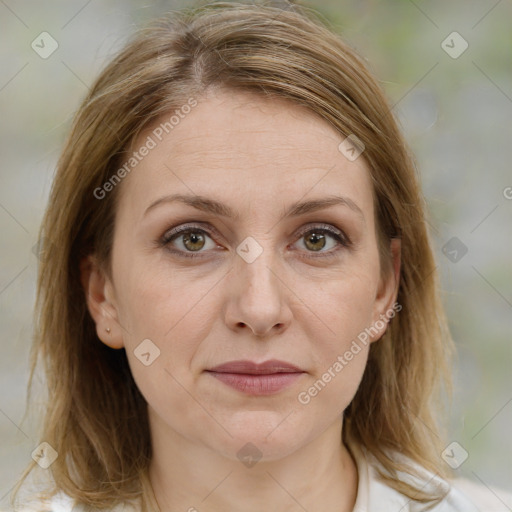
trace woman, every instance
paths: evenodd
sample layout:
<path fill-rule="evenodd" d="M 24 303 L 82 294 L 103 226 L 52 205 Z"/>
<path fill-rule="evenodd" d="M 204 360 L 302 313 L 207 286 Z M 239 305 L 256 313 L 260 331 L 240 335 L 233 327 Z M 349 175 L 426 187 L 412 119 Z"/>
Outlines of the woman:
<path fill-rule="evenodd" d="M 448 482 L 449 468 L 440 455 L 447 445 L 436 426 L 442 382 L 446 383 L 452 346 L 438 295 L 438 281 L 426 228 L 425 209 L 413 163 L 382 91 L 355 52 L 304 8 L 220 3 L 157 20 L 139 33 L 102 72 L 78 112 L 59 164 L 41 231 L 44 257 L 38 279 L 38 327 L 32 365 L 44 359 L 50 397 L 39 449 L 30 468 L 47 466 L 55 485 L 44 497 L 51 507 L 79 510 L 128 506 L 138 510 L 258 511 L 263 510 L 353 511 L 424 510 L 470 512 L 477 509 Z"/>

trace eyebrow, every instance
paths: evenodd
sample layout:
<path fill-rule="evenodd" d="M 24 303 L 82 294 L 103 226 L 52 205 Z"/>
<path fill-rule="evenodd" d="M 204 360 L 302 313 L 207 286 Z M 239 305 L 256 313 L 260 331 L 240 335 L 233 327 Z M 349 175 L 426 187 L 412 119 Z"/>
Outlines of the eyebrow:
<path fill-rule="evenodd" d="M 240 220 L 240 214 L 228 206 L 216 200 L 203 196 L 197 195 L 174 194 L 161 197 L 152 203 L 144 212 L 144 216 L 158 205 L 176 202 L 180 202 L 193 207 L 201 211 L 214 214 L 236 220 Z M 357 204 L 349 198 L 344 196 L 336 196 L 332 196 L 306 201 L 299 201 L 291 205 L 288 210 L 284 211 L 281 219 L 299 216 L 337 205 L 342 205 L 347 207 L 356 213 L 365 221 L 364 214 Z"/>

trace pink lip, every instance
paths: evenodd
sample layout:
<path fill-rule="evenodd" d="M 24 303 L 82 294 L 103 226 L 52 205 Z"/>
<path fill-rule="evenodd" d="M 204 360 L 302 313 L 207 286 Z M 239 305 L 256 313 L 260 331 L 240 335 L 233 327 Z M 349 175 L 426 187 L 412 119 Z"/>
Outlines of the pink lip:
<path fill-rule="evenodd" d="M 232 373 L 251 374 L 256 375 L 265 374 L 299 372 L 303 372 L 303 370 L 292 364 L 280 360 L 272 359 L 259 364 L 249 360 L 239 360 L 227 362 L 209 369 L 208 371 L 211 371 L 225 373 Z"/>
<path fill-rule="evenodd" d="M 286 362 L 277 360 L 270 360 L 263 363 L 259 364 L 246 360 L 233 361 L 219 365 L 207 371 L 212 375 L 227 385 L 247 394 L 254 395 L 267 395 L 275 393 L 289 386 L 305 372 L 296 366 Z"/>

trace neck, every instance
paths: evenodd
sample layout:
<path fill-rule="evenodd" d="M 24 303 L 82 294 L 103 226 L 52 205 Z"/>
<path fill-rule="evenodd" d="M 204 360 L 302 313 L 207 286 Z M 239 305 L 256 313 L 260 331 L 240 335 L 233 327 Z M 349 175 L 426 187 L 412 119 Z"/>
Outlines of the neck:
<path fill-rule="evenodd" d="M 341 441 L 341 417 L 317 438 L 287 456 L 273 460 L 260 460 L 253 465 L 230 459 L 169 429 L 157 424 L 152 427 L 153 455 L 149 470 L 149 480 L 160 512 L 182 511 L 195 512 L 228 512 L 232 511 L 257 512 L 264 510 L 323 512 L 351 512 L 356 501 L 358 479 L 356 465 L 350 453 Z"/>

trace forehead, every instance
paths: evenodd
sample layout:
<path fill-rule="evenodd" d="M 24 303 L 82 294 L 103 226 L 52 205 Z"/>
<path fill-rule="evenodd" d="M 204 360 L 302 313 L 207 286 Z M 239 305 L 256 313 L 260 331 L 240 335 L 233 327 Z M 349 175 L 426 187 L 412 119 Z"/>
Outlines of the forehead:
<path fill-rule="evenodd" d="M 362 156 L 351 163 L 339 150 L 338 146 L 345 138 L 325 121 L 309 110 L 284 99 L 267 98 L 259 94 L 243 92 L 216 91 L 197 99 L 197 105 L 186 114 L 182 114 L 176 124 L 167 125 L 168 134 L 162 127 L 172 114 L 165 115 L 139 136 L 132 145 L 127 158 L 151 139 L 154 143 L 146 145 L 153 146 L 124 180 L 122 184 L 121 204 L 140 213 L 140 209 L 164 194 L 176 192 L 210 196 L 241 207 L 259 204 L 268 209 L 303 198 L 339 193 L 349 196 L 363 208 L 371 208 L 372 199 L 371 182 L 366 164 Z"/>

